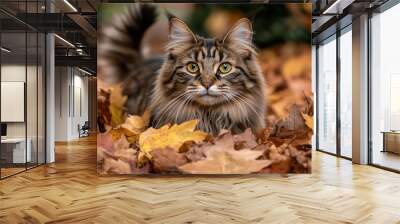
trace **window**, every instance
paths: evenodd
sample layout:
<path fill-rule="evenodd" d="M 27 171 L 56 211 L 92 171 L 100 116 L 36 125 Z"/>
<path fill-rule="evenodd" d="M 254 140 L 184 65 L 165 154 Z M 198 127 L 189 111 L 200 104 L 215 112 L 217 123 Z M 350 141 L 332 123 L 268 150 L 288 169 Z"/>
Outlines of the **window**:
<path fill-rule="evenodd" d="M 46 162 L 45 161 L 45 60 L 46 56 L 45 51 L 45 35 L 34 28 L 14 18 L 13 16 L 0 12 L 0 16 L 5 22 L 0 23 L 0 78 L 1 106 L 0 104 L 1 117 L 0 121 L 2 129 L 2 137 L 0 147 L 0 178 L 4 178 L 37 166 Z M 31 13 L 36 13 L 40 12 L 43 1 L 23 2 L 22 1 L 17 4 L 21 11 L 19 16 L 23 16 L 24 12 Z M 15 5 L 15 2 L 1 2 L 0 6 L 11 5 Z"/>
<path fill-rule="evenodd" d="M 352 37 L 351 26 L 349 26 L 343 30 L 339 40 L 340 46 L 340 103 L 340 154 L 345 157 L 352 158 Z"/>
<path fill-rule="evenodd" d="M 318 50 L 318 104 L 317 102 L 318 110 L 318 149 L 324 151 L 332 153 L 336 153 L 336 105 L 336 75 L 337 77 L 336 68 L 336 36 L 333 36 L 324 43 L 320 44 Z"/>
<path fill-rule="evenodd" d="M 400 65 L 398 55 L 400 51 L 400 47 L 399 42 L 400 38 L 400 34 L 396 28 L 400 19 L 400 5 L 397 5 L 379 14 L 375 14 L 371 19 L 371 76 L 370 119 L 371 123 L 370 128 L 370 136 L 372 141 L 370 158 L 373 164 L 393 169 L 400 170 L 400 102 L 399 98 L 400 94 Z"/>

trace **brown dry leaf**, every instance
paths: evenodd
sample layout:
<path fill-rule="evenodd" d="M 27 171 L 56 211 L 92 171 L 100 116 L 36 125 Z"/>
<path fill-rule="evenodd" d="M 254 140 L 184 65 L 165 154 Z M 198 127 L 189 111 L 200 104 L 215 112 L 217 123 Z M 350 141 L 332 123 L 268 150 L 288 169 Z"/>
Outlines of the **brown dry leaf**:
<path fill-rule="evenodd" d="M 146 109 L 142 115 L 141 117 L 144 123 L 144 126 L 147 127 L 148 127 L 150 122 L 151 114 L 149 109 Z"/>
<path fill-rule="evenodd" d="M 97 148 L 97 163 L 98 163 L 104 160 L 106 156 L 105 151 L 107 150 L 105 149 L 101 146 L 98 145 Z"/>
<path fill-rule="evenodd" d="M 314 124 L 313 117 L 309 115 L 302 113 L 302 115 L 305 121 L 305 123 L 309 129 L 310 128 L 312 131 L 314 127 Z"/>
<path fill-rule="evenodd" d="M 293 169 L 292 172 L 299 173 L 310 173 L 311 171 L 311 147 L 305 147 L 301 146 L 296 148 L 290 145 L 289 146 L 289 151 L 292 158 L 295 162 L 292 169 Z"/>
<path fill-rule="evenodd" d="M 103 172 L 107 173 L 124 174 L 131 174 L 132 172 L 131 167 L 129 163 L 122 160 L 117 160 L 110 158 L 104 160 L 103 168 Z"/>
<path fill-rule="evenodd" d="M 194 131 L 196 126 L 198 122 L 197 120 L 191 120 L 178 125 L 176 124 L 172 126 L 166 125 L 158 129 L 150 128 L 140 134 L 139 139 L 140 152 L 138 160 L 140 163 L 144 162 L 145 158 L 149 159 L 153 158 L 150 153 L 153 149 L 170 147 L 178 152 L 180 148 L 185 142 L 190 141 L 201 142 L 206 138 L 207 134 L 203 132 L 199 131 Z"/>
<path fill-rule="evenodd" d="M 190 162 L 193 162 L 205 159 L 206 157 L 206 153 L 213 144 L 220 139 L 225 135 L 227 135 L 231 138 L 232 136 L 234 143 L 234 147 L 236 150 L 245 149 L 251 149 L 257 146 L 257 140 L 256 136 L 252 133 L 251 129 L 246 129 L 244 133 L 234 135 L 233 136 L 229 130 L 222 129 L 216 137 L 212 136 L 208 136 L 204 141 L 200 143 L 190 142 L 185 142 L 180 149 L 181 152 L 185 152 L 186 157 L 188 158 Z"/>
<path fill-rule="evenodd" d="M 122 136 L 121 138 L 116 141 L 114 141 L 114 146 L 113 146 L 115 150 L 125 149 L 129 148 L 129 144 L 130 145 L 125 136 Z"/>
<path fill-rule="evenodd" d="M 169 147 L 168 147 L 164 149 L 156 149 L 151 151 L 150 154 L 152 155 L 153 161 L 153 168 L 156 173 L 174 173 L 178 171 L 177 167 L 186 164 L 188 161 L 185 156 L 186 155 L 177 152 L 173 149 Z"/>
<path fill-rule="evenodd" d="M 185 173 L 196 174 L 246 174 L 258 172 L 262 169 L 270 165 L 272 162 L 268 160 L 255 160 L 259 157 L 265 152 L 261 151 L 256 151 L 247 149 L 237 150 L 234 149 L 234 142 L 233 138 L 231 134 L 225 134 L 220 138 L 216 141 L 214 145 L 208 146 L 209 149 L 205 152 L 206 159 L 195 162 L 189 163 L 179 167 L 179 171 L 180 170 Z"/>
<path fill-rule="evenodd" d="M 99 167 L 100 173 L 108 174 L 107 173 L 125 174 L 134 173 L 132 172 L 141 173 L 137 171 L 143 171 L 136 168 L 136 164 L 137 150 L 130 147 L 130 144 L 124 135 L 114 141 L 111 132 L 106 133 L 98 135 L 98 141 L 97 156 L 98 162 L 100 165 Z"/>
<path fill-rule="evenodd" d="M 261 129 L 257 131 L 256 136 L 258 143 L 263 144 L 261 143 L 265 143 L 269 141 L 269 139 L 272 129 L 270 128 L 263 128 L 265 129 Z"/>
<path fill-rule="evenodd" d="M 271 134 L 271 137 L 276 137 L 284 139 L 289 138 L 298 137 L 306 135 L 308 135 L 309 130 L 301 113 L 299 108 L 295 103 L 291 108 L 289 114 L 289 116 L 284 120 L 280 120 L 274 127 Z"/>
<path fill-rule="evenodd" d="M 127 99 L 127 96 L 123 96 L 122 91 L 122 87 L 119 85 L 117 85 L 112 88 L 111 87 L 110 103 L 110 107 L 109 105 L 111 116 L 111 124 L 114 128 L 115 127 L 125 122 L 125 113 L 124 106 Z"/>
<path fill-rule="evenodd" d="M 126 136 L 121 136 L 117 139 L 113 138 L 112 130 L 109 131 L 109 132 L 98 134 L 97 139 L 97 147 L 107 155 L 110 156 L 114 156 L 114 154 L 117 150 L 130 148 L 129 147 L 129 143 L 125 137 Z"/>
<path fill-rule="evenodd" d="M 97 135 L 97 147 L 101 147 L 107 150 L 108 150 L 112 149 L 114 144 L 113 141 L 112 136 L 108 133 L 101 133 Z"/>
<path fill-rule="evenodd" d="M 284 173 L 282 174 L 291 173 L 311 173 L 311 145 L 297 145 L 293 142 L 288 142 L 288 139 L 280 139 L 283 141 L 281 143 L 275 144 L 276 141 L 271 141 L 273 140 L 271 137 L 270 142 L 263 144 L 258 145 L 258 146 L 252 150 L 260 150 L 265 152 L 262 158 L 272 161 L 271 165 L 261 170 L 260 173 Z"/>
<path fill-rule="evenodd" d="M 206 157 L 206 153 L 212 144 L 213 143 L 207 142 L 203 142 L 199 144 L 191 144 L 189 148 L 185 154 L 187 158 L 190 162 L 194 162 L 205 159 Z"/>
<path fill-rule="evenodd" d="M 115 157 L 124 161 L 131 163 L 131 162 L 135 162 L 136 160 L 137 151 L 131 148 L 125 148 L 127 149 L 122 149 L 115 151 L 114 156 Z"/>
<path fill-rule="evenodd" d="M 104 132 L 105 132 L 105 125 L 110 125 L 111 121 L 111 114 L 109 110 L 110 104 L 110 94 L 111 94 L 109 90 L 99 89 L 98 94 L 97 101 L 98 107 L 98 122 L 100 123 L 101 127 L 102 130 L 99 131 Z"/>
<path fill-rule="evenodd" d="M 257 146 L 257 143 L 255 135 L 252 132 L 250 128 L 247 128 L 243 133 L 239 134 L 233 135 L 233 139 L 235 143 L 235 149 L 245 149 L 243 148 L 251 149 Z"/>
<path fill-rule="evenodd" d="M 312 97 L 310 96 L 305 95 L 305 93 L 302 94 L 304 94 L 304 98 L 306 102 L 305 109 L 303 112 L 305 114 L 310 115 L 308 116 L 313 116 L 314 112 L 314 103 Z"/>
<path fill-rule="evenodd" d="M 291 166 L 291 159 L 287 152 L 284 150 L 288 147 L 286 146 L 288 145 L 284 144 L 279 147 L 275 147 L 274 145 L 271 146 L 269 150 L 269 157 L 273 162 L 271 166 L 269 168 L 271 169 L 271 173 L 289 173 Z"/>

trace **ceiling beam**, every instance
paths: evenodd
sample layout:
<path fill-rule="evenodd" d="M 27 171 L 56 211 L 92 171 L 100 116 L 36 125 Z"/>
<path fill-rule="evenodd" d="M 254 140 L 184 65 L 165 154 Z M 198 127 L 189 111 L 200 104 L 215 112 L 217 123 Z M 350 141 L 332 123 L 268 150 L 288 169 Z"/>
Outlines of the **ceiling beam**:
<path fill-rule="evenodd" d="M 87 20 L 86 18 L 79 14 L 68 14 L 68 17 L 72 20 L 84 30 L 90 37 L 95 39 L 96 41 L 97 36 L 97 32 L 96 28 L 91 25 Z"/>
<path fill-rule="evenodd" d="M 333 15 L 338 14 L 342 14 L 345 9 L 355 1 L 356 0 L 336 0 L 325 9 L 322 14 L 329 15 L 327 14 Z"/>
<path fill-rule="evenodd" d="M 83 67 L 87 67 L 94 71 L 96 71 L 97 63 L 96 57 L 88 56 L 55 56 L 55 65 L 58 66 L 72 66 Z"/>

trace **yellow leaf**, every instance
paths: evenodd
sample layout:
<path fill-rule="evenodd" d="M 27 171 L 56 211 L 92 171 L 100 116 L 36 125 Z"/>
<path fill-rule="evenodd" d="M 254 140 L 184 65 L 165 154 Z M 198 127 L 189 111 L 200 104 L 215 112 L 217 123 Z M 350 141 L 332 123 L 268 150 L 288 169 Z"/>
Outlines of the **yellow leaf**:
<path fill-rule="evenodd" d="M 128 117 L 123 124 L 117 127 L 110 130 L 110 134 L 111 134 L 113 140 L 115 141 L 119 139 L 124 135 L 127 139 L 130 144 L 131 143 L 137 142 L 140 133 L 144 131 L 146 127 L 144 119 L 142 117 L 134 115 L 129 115 Z"/>
<path fill-rule="evenodd" d="M 127 99 L 127 96 L 123 96 L 122 93 L 122 87 L 118 85 L 111 89 L 110 102 L 110 107 L 109 107 L 111 115 L 111 123 L 113 127 L 115 127 L 123 123 L 125 119 L 125 117 L 124 106 Z"/>
<path fill-rule="evenodd" d="M 163 149 L 169 147 L 173 149 L 178 152 L 180 147 L 186 142 L 189 141 L 201 142 L 206 138 L 207 134 L 203 132 L 194 130 L 198 122 L 197 120 L 190 120 L 192 121 L 187 121 L 179 125 L 176 124 L 172 126 L 166 125 L 158 129 L 150 128 L 140 134 L 139 138 L 139 142 L 140 150 L 138 160 L 142 164 L 146 159 L 152 159 L 150 152 L 155 149 Z"/>
<path fill-rule="evenodd" d="M 313 130 L 314 126 L 314 124 L 313 117 L 309 115 L 305 114 L 302 113 L 302 115 L 305 121 L 305 123 L 307 126 L 308 127 L 312 130 Z"/>
<path fill-rule="evenodd" d="M 125 122 L 120 126 L 124 129 L 137 135 L 144 131 L 145 127 L 146 127 L 144 119 L 142 117 L 134 115 L 129 115 Z"/>

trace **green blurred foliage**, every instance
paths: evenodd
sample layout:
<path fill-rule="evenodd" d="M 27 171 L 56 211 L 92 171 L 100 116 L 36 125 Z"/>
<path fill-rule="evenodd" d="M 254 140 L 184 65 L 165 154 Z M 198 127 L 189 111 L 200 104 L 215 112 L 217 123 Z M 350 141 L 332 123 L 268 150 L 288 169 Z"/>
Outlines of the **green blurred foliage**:
<path fill-rule="evenodd" d="M 235 13 L 240 12 L 246 17 L 252 20 L 254 33 L 254 43 L 260 48 L 268 47 L 275 44 L 287 42 L 299 42 L 310 43 L 311 41 L 310 27 L 308 27 L 299 21 L 297 21 L 295 17 L 288 8 L 286 4 L 197 4 L 193 12 L 188 19 L 188 24 L 194 32 L 204 36 L 208 36 L 204 29 L 204 22 L 211 13 L 215 10 L 221 10 Z M 302 8 L 303 4 L 297 4 L 300 12 L 307 16 L 309 15 L 309 20 L 311 20 L 311 12 L 307 12 Z"/>
<path fill-rule="evenodd" d="M 186 14 L 185 18 L 182 18 L 196 34 L 204 36 L 209 36 L 204 29 L 205 22 L 211 13 L 219 10 L 234 14 L 239 13 L 252 20 L 254 32 L 254 41 L 257 47 L 262 48 L 285 42 L 298 42 L 311 43 L 310 25 L 304 23 L 304 18 L 309 19 L 311 25 L 311 10 L 305 10 L 304 4 L 292 4 L 292 8 L 297 8 L 297 12 L 301 14 L 303 18 L 297 18 L 289 8 L 287 4 L 195 4 L 194 9 L 186 12 L 180 12 L 182 8 L 176 8 L 176 4 L 164 4 L 160 5 L 156 3 L 150 3 L 159 6 L 159 19 L 166 19 L 165 13 L 167 11 L 178 16 L 182 14 Z M 127 4 L 113 4 L 107 3 L 101 5 L 99 9 L 98 18 L 99 23 L 110 20 L 115 13 L 120 13 Z"/>

